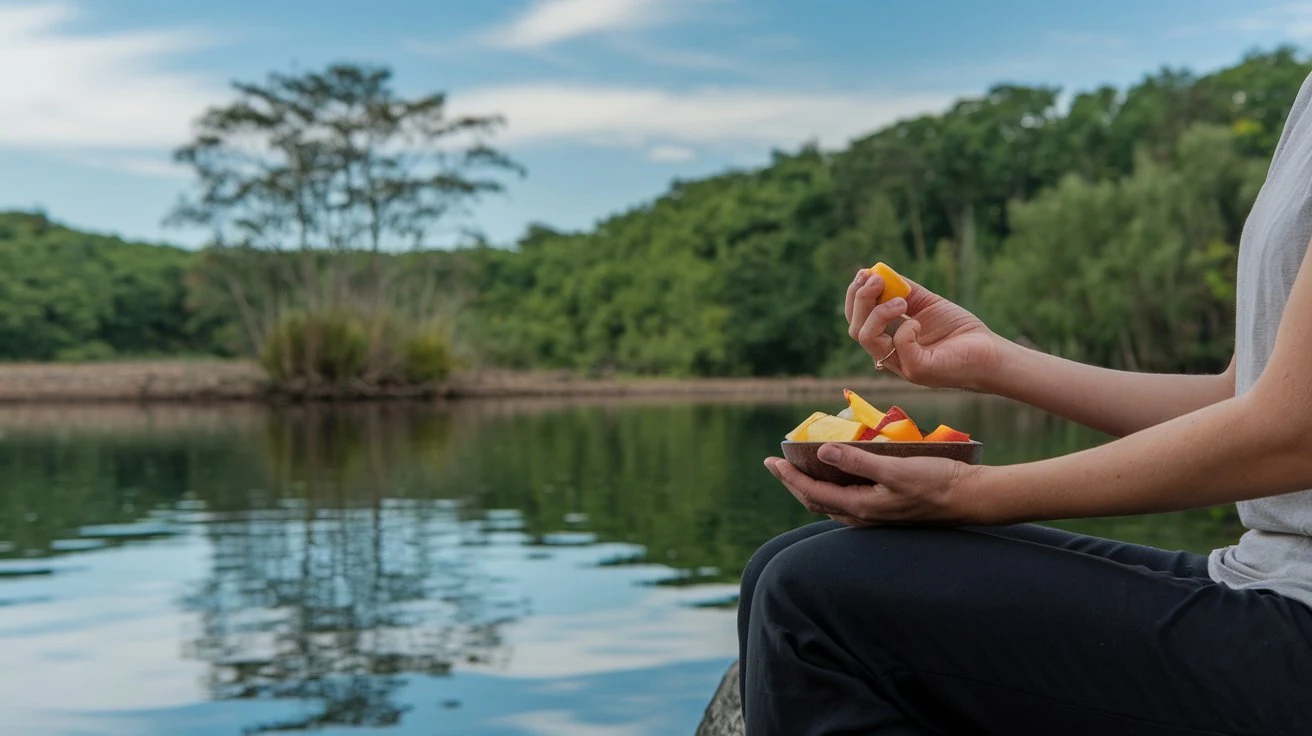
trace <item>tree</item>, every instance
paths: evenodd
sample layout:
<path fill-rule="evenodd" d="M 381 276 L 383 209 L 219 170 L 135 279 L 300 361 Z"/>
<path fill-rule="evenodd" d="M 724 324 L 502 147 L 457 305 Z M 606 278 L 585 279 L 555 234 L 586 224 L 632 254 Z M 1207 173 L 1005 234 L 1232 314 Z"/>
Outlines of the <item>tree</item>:
<path fill-rule="evenodd" d="M 234 83 L 237 100 L 208 110 L 198 121 L 194 141 L 176 150 L 176 159 L 194 170 L 199 189 L 175 208 L 168 222 L 198 224 L 211 228 L 215 240 L 207 274 L 217 278 L 255 346 L 263 345 L 269 332 L 290 309 L 314 314 L 345 310 L 359 314 L 367 324 L 372 345 L 384 339 L 387 316 L 399 308 L 398 293 L 412 297 L 426 285 L 395 283 L 407 273 L 401 269 L 384 270 L 383 251 L 423 245 L 435 227 L 483 194 L 502 190 L 497 174 L 523 171 L 486 140 L 504 122 L 496 116 L 448 116 L 445 94 L 437 93 L 408 99 L 397 94 L 387 68 L 340 64 L 298 75 L 272 74 L 264 84 Z M 297 258 L 258 256 L 291 250 Z"/>

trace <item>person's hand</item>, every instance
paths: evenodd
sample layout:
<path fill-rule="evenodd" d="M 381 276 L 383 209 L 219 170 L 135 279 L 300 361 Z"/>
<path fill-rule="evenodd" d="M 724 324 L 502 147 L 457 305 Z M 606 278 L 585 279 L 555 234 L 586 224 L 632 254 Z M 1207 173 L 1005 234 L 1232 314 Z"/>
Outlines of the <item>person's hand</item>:
<path fill-rule="evenodd" d="M 871 480 L 871 485 L 841 486 L 811 478 L 784 459 L 773 456 L 765 460 L 766 467 L 810 512 L 823 514 L 850 526 L 915 523 L 959 525 L 985 522 L 970 487 L 985 468 L 943 458 L 920 457 L 900 458 L 876 455 L 844 444 L 825 444 L 819 450 L 819 459 L 853 475 Z"/>
<path fill-rule="evenodd" d="M 978 388 L 1000 366 L 1004 341 L 969 311 L 909 280 L 911 291 L 906 299 L 896 298 L 881 305 L 876 305 L 884 287 L 883 279 L 862 269 L 846 291 L 845 314 L 849 324 L 849 335 L 859 343 L 874 360 L 882 360 L 884 366 L 911 382 L 929 387 Z M 907 318 L 890 336 L 884 332 L 890 324 L 903 317 Z"/>

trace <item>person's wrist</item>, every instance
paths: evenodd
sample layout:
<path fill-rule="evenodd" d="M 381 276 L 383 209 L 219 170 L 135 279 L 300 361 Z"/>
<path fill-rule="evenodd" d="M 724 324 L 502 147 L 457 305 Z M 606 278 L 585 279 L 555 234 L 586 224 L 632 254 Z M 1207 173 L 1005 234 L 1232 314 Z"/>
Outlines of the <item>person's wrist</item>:
<path fill-rule="evenodd" d="M 972 391 L 996 394 L 1001 393 L 1007 373 L 1016 365 L 1019 356 L 1016 351 L 1023 350 L 1020 346 L 990 331 L 988 335 L 991 343 L 991 349 L 988 353 L 988 358 L 975 365 L 968 376 L 961 383 L 960 388 Z"/>
<path fill-rule="evenodd" d="M 952 501 L 954 523 L 969 525 L 983 525 L 992 523 L 992 515 L 984 490 L 987 486 L 987 477 L 991 470 L 989 466 L 975 465 L 965 465 L 952 481 L 950 487 L 950 497 Z"/>

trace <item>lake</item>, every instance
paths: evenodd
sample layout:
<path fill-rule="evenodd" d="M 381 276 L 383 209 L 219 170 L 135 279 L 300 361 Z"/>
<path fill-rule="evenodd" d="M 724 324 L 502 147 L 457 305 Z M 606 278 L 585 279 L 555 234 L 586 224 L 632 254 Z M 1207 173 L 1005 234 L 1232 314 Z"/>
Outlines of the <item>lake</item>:
<path fill-rule="evenodd" d="M 230 734 L 313 731 L 328 734 L 691 735 L 725 667 L 736 654 L 733 606 L 739 569 L 760 542 L 812 519 L 760 465 L 785 432 L 814 409 L 838 410 L 841 403 L 823 397 L 771 404 L 529 401 L 476 401 L 444 406 L 390 405 L 266 408 L 251 405 L 0 407 L 0 720 L 9 734 L 46 735 Z M 1040 458 L 1098 444 L 1106 438 L 1016 404 L 988 397 L 923 392 L 890 398 L 931 427 L 940 422 L 970 431 L 986 443 L 985 462 L 1002 463 Z M 1057 526 L 1134 541 L 1202 551 L 1238 538 L 1233 514 L 1201 510 L 1153 517 L 1063 522 Z"/>

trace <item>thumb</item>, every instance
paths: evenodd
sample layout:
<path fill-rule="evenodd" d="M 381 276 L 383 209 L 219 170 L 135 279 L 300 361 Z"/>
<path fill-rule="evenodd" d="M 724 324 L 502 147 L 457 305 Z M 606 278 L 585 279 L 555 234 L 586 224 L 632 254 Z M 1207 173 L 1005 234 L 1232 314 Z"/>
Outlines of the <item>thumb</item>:
<path fill-rule="evenodd" d="M 904 354 L 909 351 L 919 349 L 918 338 L 921 332 L 922 326 L 918 320 L 912 319 L 907 319 L 903 323 L 897 330 L 893 336 L 893 344 L 898 350 L 899 354 Z"/>
<path fill-rule="evenodd" d="M 848 445 L 836 443 L 831 443 L 822 446 L 818 451 L 817 456 L 823 462 L 853 475 L 868 479 L 875 483 L 880 482 L 880 478 L 888 474 L 889 462 L 896 462 L 896 458 L 891 458 L 879 455 Z"/>

